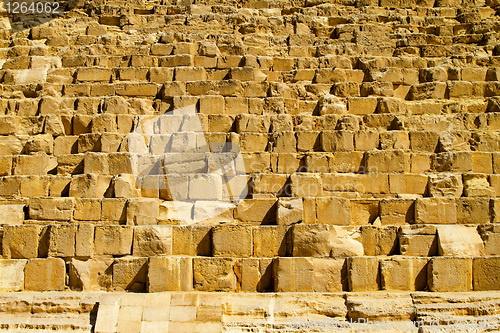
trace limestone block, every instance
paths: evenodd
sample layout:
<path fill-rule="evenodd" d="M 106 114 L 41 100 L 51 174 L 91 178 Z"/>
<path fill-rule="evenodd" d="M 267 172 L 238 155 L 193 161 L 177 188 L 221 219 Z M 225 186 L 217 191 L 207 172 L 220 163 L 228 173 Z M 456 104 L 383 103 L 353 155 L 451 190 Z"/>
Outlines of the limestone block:
<path fill-rule="evenodd" d="M 362 200 L 354 199 L 350 200 L 351 212 L 351 218 L 352 224 L 356 225 L 360 225 L 371 224 L 379 217 L 379 200 L 361 199 Z"/>
<path fill-rule="evenodd" d="M 65 289 L 65 285 L 66 267 L 63 259 L 59 258 L 49 258 L 47 259 L 33 259 L 29 260 L 24 270 L 25 276 L 25 290 L 36 291 L 61 291 Z"/>
<path fill-rule="evenodd" d="M 81 175 L 78 175 L 73 178 L 70 184 L 69 192 L 70 197 L 83 198 L 103 198 L 110 189 L 111 182 L 112 180 L 112 176 L 108 176 L 96 174 L 85 174 Z"/>
<path fill-rule="evenodd" d="M 84 81 L 96 82 L 100 81 L 109 82 L 111 78 L 112 73 L 112 69 L 108 68 L 101 68 L 95 67 L 87 68 L 83 67 L 78 69 L 76 72 L 76 80 L 86 82 Z"/>
<path fill-rule="evenodd" d="M 277 199 L 246 199 L 241 201 L 236 208 L 235 214 L 235 218 L 240 220 L 243 222 L 261 222 L 266 224 L 275 223 L 276 215 L 276 207 Z"/>
<path fill-rule="evenodd" d="M 128 83 L 124 84 L 119 84 L 116 88 L 116 94 L 120 96 L 131 96 L 135 97 L 137 96 L 156 97 L 158 90 L 157 85 L 153 83 Z"/>
<path fill-rule="evenodd" d="M 309 225 L 303 224 L 297 224 L 292 227 L 292 242 L 293 246 L 292 255 L 295 257 L 326 257 L 330 256 L 331 247 L 330 244 L 330 233 L 328 225 L 322 224 Z"/>
<path fill-rule="evenodd" d="M 22 155 L 16 156 L 13 160 L 13 165 L 14 175 L 44 175 L 53 170 L 57 168 L 57 158 L 48 155 L 42 152 L 43 153 L 37 153 L 33 155 Z"/>
<path fill-rule="evenodd" d="M 457 219 L 457 223 L 462 224 L 482 224 L 489 223 L 491 219 L 490 214 L 490 198 L 478 198 L 472 197 L 470 198 L 456 198 Z"/>
<path fill-rule="evenodd" d="M 173 81 L 174 71 L 172 68 L 150 68 L 149 73 L 149 79 L 150 81 L 158 84 L 162 84 L 168 81 Z M 154 48 L 152 46 L 151 50 L 153 54 L 153 52 Z"/>
<path fill-rule="evenodd" d="M 377 257 L 351 257 L 347 259 L 347 271 L 349 291 L 359 292 L 362 291 L 374 291 L 379 290 L 379 282 L 380 278 L 379 267 L 379 261 Z"/>
<path fill-rule="evenodd" d="M 403 131 L 393 130 L 395 131 L 380 132 L 380 148 L 385 150 L 386 149 L 405 149 L 403 150 L 409 149 L 410 145 L 409 137 L 407 131 Z"/>
<path fill-rule="evenodd" d="M 17 177 L 12 177 L 6 176 L 8 177 L 0 177 L 0 196 L 5 198 L 9 198 L 18 197 L 20 193 L 20 186 L 21 180 Z"/>
<path fill-rule="evenodd" d="M 137 188 L 136 183 L 137 185 L 137 179 L 135 175 L 129 174 L 119 174 L 113 178 L 114 193 L 116 198 L 135 198 L 141 196 L 141 189 Z"/>
<path fill-rule="evenodd" d="M 379 227 L 371 226 L 361 226 L 361 234 L 360 241 L 362 242 L 364 250 L 364 254 L 368 256 L 393 255 L 397 253 L 398 251 L 397 234 L 398 228 L 394 226 Z"/>
<path fill-rule="evenodd" d="M 24 149 L 25 153 L 29 154 L 44 153 L 48 155 L 53 155 L 53 150 L 54 142 L 52 134 L 41 134 L 39 135 L 30 136 L 25 144 Z"/>
<path fill-rule="evenodd" d="M 455 200 L 450 198 L 424 198 L 422 199 L 417 199 L 415 205 L 415 222 L 418 224 L 452 224 L 457 223 L 457 209 L 455 204 Z"/>
<path fill-rule="evenodd" d="M 151 198 L 132 198 L 127 200 L 127 224 L 132 225 L 153 225 L 157 224 L 157 220 L 159 216 L 159 210 L 160 200 Z"/>
<path fill-rule="evenodd" d="M 332 224 L 339 225 L 347 225 L 351 224 L 351 209 L 350 205 L 349 200 L 341 198 L 316 198 L 316 207 L 317 217 L 318 223 Z"/>
<path fill-rule="evenodd" d="M 427 193 L 428 183 L 428 175 L 408 174 L 391 174 L 389 176 L 390 192 L 397 194 L 411 194 L 424 195 Z"/>
<path fill-rule="evenodd" d="M 376 112 L 378 101 L 376 97 L 348 97 L 347 100 L 347 107 L 349 114 L 363 115 L 366 114 L 372 114 Z"/>
<path fill-rule="evenodd" d="M 125 222 L 127 217 L 126 212 L 126 206 L 127 202 L 126 199 L 103 198 L 101 205 L 101 220 L 106 221 L 111 221 L 116 223 L 121 222 Z"/>
<path fill-rule="evenodd" d="M 20 139 L 21 138 L 14 136 L 11 135 L 7 136 L 0 136 L 0 153 L 3 155 L 15 155 L 19 154 L 22 150 L 23 148 L 23 144 Z"/>
<path fill-rule="evenodd" d="M 131 257 L 129 258 L 116 258 L 113 265 L 113 276 L 112 281 L 113 289 L 119 291 L 146 292 L 148 258 L 135 258 Z"/>
<path fill-rule="evenodd" d="M 239 264 L 241 268 L 241 291 L 254 292 L 273 291 L 273 259 L 269 258 L 265 259 L 250 258 L 240 259 Z"/>
<path fill-rule="evenodd" d="M 193 287 L 193 273 L 192 258 L 180 257 L 156 257 L 152 256 L 149 260 L 147 279 L 148 292 L 153 293 L 153 292 L 174 291 L 191 291 Z"/>
<path fill-rule="evenodd" d="M 253 247 L 252 230 L 251 226 L 240 225 L 222 224 L 224 225 L 217 226 L 212 229 L 212 254 L 216 257 L 249 257 L 253 255 Z"/>
<path fill-rule="evenodd" d="M 224 108 L 225 104 L 224 97 L 222 96 L 216 96 L 207 95 L 200 97 L 199 104 L 199 112 L 203 114 L 219 114 L 224 113 Z"/>
<path fill-rule="evenodd" d="M 68 225 L 52 225 L 49 230 L 49 244 L 48 257 L 75 257 L 75 238 L 76 234 L 77 226 L 73 224 Z"/>
<path fill-rule="evenodd" d="M 189 177 L 189 198 L 192 200 L 222 200 L 222 179 L 220 175 L 214 174 L 197 174 Z"/>
<path fill-rule="evenodd" d="M 20 176 L 21 182 L 21 197 L 44 197 L 48 196 L 49 186 L 49 181 L 50 181 L 48 176 Z"/>
<path fill-rule="evenodd" d="M 428 286 L 430 291 L 437 292 L 463 292 L 472 290 L 472 258 L 444 257 L 436 257 L 429 260 L 428 273 Z"/>
<path fill-rule="evenodd" d="M 198 291 L 236 291 L 237 285 L 237 279 L 235 269 L 236 259 L 229 258 L 194 257 L 193 260 L 193 273 L 194 289 Z"/>
<path fill-rule="evenodd" d="M 323 151 L 328 152 L 350 151 L 354 151 L 354 135 L 353 137 L 354 132 L 350 131 L 321 131 L 320 137 L 321 147 Z"/>
<path fill-rule="evenodd" d="M 264 193 L 273 195 L 277 195 L 285 191 L 285 187 L 288 179 L 287 175 L 273 174 L 255 174 L 253 177 L 251 185 L 252 185 L 252 193 L 256 194 L 259 193 Z"/>
<path fill-rule="evenodd" d="M 239 142 L 241 150 L 245 152 L 265 152 L 268 145 L 268 134 L 262 133 L 249 133 L 245 132 L 240 135 L 240 142 Z"/>
<path fill-rule="evenodd" d="M 335 259 L 331 258 L 312 258 L 313 266 L 313 286 L 314 292 L 339 292 L 348 288 L 347 281 L 347 271 L 346 260 L 339 258 Z"/>
<path fill-rule="evenodd" d="M 21 204 L 4 204 L 0 206 L 0 224 L 5 225 L 20 225 L 24 223 L 24 209 L 25 205 Z"/>
<path fill-rule="evenodd" d="M 3 230 L 2 249 L 3 256 L 8 259 L 11 258 L 15 259 L 36 258 L 40 255 L 43 255 L 47 250 L 47 228 L 39 225 L 24 225 L 12 226 L 6 225 Z"/>
<path fill-rule="evenodd" d="M 427 82 L 429 83 L 424 83 L 412 85 L 410 92 L 410 99 L 413 100 L 438 99 L 444 99 L 445 97 L 447 85 L 443 82 Z"/>
<path fill-rule="evenodd" d="M 191 226 L 174 226 L 172 230 L 172 254 L 175 255 L 200 256 L 212 256 L 211 227 L 206 225 L 193 225 Z"/>
<path fill-rule="evenodd" d="M 0 134 L 3 135 L 11 135 L 16 134 L 18 122 L 17 122 L 15 117 L 13 116 L 0 116 Z"/>
<path fill-rule="evenodd" d="M 292 196 L 297 197 L 315 197 L 322 196 L 323 192 L 323 188 L 322 181 L 320 176 L 316 174 L 302 173 L 295 173 L 290 176 L 290 181 Z"/>
<path fill-rule="evenodd" d="M 427 266 L 429 259 L 425 258 L 421 258 L 401 257 L 397 256 L 389 259 L 383 260 L 380 261 L 381 278 L 381 286 L 383 290 L 425 290 L 427 286 Z"/>
<path fill-rule="evenodd" d="M 312 258 L 294 258 L 280 257 L 273 260 L 274 282 L 274 292 L 310 292 L 314 291 L 314 284 L 310 282 L 314 280 L 314 272 L 313 270 L 314 266 Z"/>
<path fill-rule="evenodd" d="M 441 173 L 436 175 L 429 175 L 428 191 L 430 197 L 461 197 L 463 190 L 462 178 L 460 175 L 452 174 L 445 174 Z"/>
<path fill-rule="evenodd" d="M 365 153 L 366 159 L 366 169 L 370 172 L 374 173 L 379 172 L 383 173 L 386 172 L 405 172 L 405 155 L 403 150 L 391 150 L 377 151 L 373 150 Z"/>
<path fill-rule="evenodd" d="M 24 270 L 28 260 L 24 260 L 18 259 L 17 260 L 11 259 L 4 259 L 0 261 L 0 274 L 2 278 L 0 281 L 0 291 L 3 292 L 22 291 L 24 288 Z"/>
<path fill-rule="evenodd" d="M 132 250 L 133 230 L 133 226 L 96 226 L 95 231 L 94 251 L 96 255 L 130 255 Z"/>
<path fill-rule="evenodd" d="M 83 258 L 93 257 L 94 230 L 94 225 L 90 224 L 79 224 L 76 229 L 75 244 L 75 253 L 76 257 Z"/>
<path fill-rule="evenodd" d="M 172 255 L 172 226 L 136 226 L 134 229 L 133 256 L 140 257 L 150 257 L 160 255 Z"/>
<path fill-rule="evenodd" d="M 434 256 L 438 255 L 436 228 L 435 226 L 413 225 L 409 226 L 401 226 L 399 232 L 399 238 L 400 254 L 408 256 Z"/>
<path fill-rule="evenodd" d="M 81 221 L 99 221 L 101 218 L 101 200 L 97 199 L 75 199 L 75 203 L 73 216 L 74 220 Z"/>
<path fill-rule="evenodd" d="M 495 191 L 490 185 L 488 181 L 488 176 L 484 174 L 463 174 L 464 192 L 464 196 L 469 197 L 495 197 Z"/>
<path fill-rule="evenodd" d="M 354 140 L 355 150 L 360 151 L 366 151 L 374 149 L 377 149 L 379 146 L 379 132 L 377 131 L 370 130 L 368 131 L 356 132 L 354 136 Z"/>
<path fill-rule="evenodd" d="M 68 221 L 72 219 L 74 204 L 74 198 L 31 198 L 29 201 L 29 213 L 30 219 L 43 220 Z"/>
<path fill-rule="evenodd" d="M 329 227 L 329 241 L 331 249 L 330 253 L 330 257 L 362 256 L 364 252 L 358 227 L 332 226 L 331 224 Z"/>
<path fill-rule="evenodd" d="M 165 201 L 160 204 L 159 211 L 158 224 L 193 224 L 193 213 L 194 207 L 193 203 L 189 202 L 185 202 L 179 201 L 175 202 L 169 201 Z"/>
<path fill-rule="evenodd" d="M 483 241 L 478 232 L 476 227 L 472 227 L 456 225 L 449 225 L 445 226 L 437 226 L 438 246 L 438 252 L 440 256 L 481 256 L 484 252 L 484 248 Z"/>
<path fill-rule="evenodd" d="M 112 267 L 114 260 L 113 258 L 91 259 L 85 260 L 75 259 L 73 258 L 69 263 L 69 285 L 72 290 L 81 291 L 99 291 L 101 290 L 110 291 L 112 286 Z"/>
<path fill-rule="evenodd" d="M 287 253 L 287 230 L 288 230 L 286 226 L 259 226 L 253 228 L 253 257 L 268 257 L 285 256 Z"/>
<path fill-rule="evenodd" d="M 480 235 L 484 242 L 484 255 L 500 255 L 500 225 L 496 224 L 491 225 L 487 225 L 479 226 Z"/>
<path fill-rule="evenodd" d="M 303 211 L 303 202 L 302 198 L 296 199 L 291 199 L 279 198 L 278 203 L 276 221 L 277 225 L 289 225 L 297 223 L 302 221 L 304 212 Z"/>
<path fill-rule="evenodd" d="M 496 256 L 497 257 L 489 257 L 473 258 L 473 273 L 474 291 L 487 290 L 499 290 L 500 286 L 500 257 Z"/>
<path fill-rule="evenodd" d="M 381 199 L 379 206 L 379 211 L 380 221 L 382 225 L 400 225 L 408 223 L 412 223 L 415 219 L 414 215 L 415 211 L 415 201 L 411 199 Z"/>
<path fill-rule="evenodd" d="M 78 174 L 83 173 L 83 168 L 84 164 L 83 162 L 84 158 L 84 154 L 70 154 L 66 155 L 61 155 L 57 157 L 58 164 L 57 169 L 57 175 L 67 175 Z"/>

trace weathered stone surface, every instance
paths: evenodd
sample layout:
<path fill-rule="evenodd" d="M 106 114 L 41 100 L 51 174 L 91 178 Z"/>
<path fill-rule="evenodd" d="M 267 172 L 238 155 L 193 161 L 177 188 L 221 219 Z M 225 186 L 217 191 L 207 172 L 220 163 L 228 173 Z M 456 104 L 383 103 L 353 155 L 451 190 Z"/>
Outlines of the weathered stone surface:
<path fill-rule="evenodd" d="M 473 260 L 473 286 L 475 291 L 484 290 L 499 290 L 500 286 L 500 257 L 491 257 L 487 256 L 489 257 L 475 258 Z"/>
<path fill-rule="evenodd" d="M 237 278 L 234 269 L 235 263 L 235 259 L 229 258 L 211 258 L 195 257 L 193 260 L 193 273 L 194 289 L 200 291 L 235 291 L 237 286 Z"/>
<path fill-rule="evenodd" d="M 134 231 L 133 250 L 132 254 L 137 257 L 150 257 L 160 255 L 168 255 L 172 254 L 172 226 L 135 226 Z"/>
<path fill-rule="evenodd" d="M 380 277 L 379 272 L 379 261 L 377 257 L 349 257 L 347 261 L 348 279 L 349 291 L 359 292 L 360 291 L 374 291 L 379 290 Z"/>
<path fill-rule="evenodd" d="M 177 291 L 190 291 L 193 287 L 193 272 L 192 259 L 183 257 L 151 257 L 149 260 L 147 281 L 148 292 Z"/>
<path fill-rule="evenodd" d="M 302 199 L 293 199 L 289 200 L 279 199 L 278 202 L 276 221 L 278 225 L 288 225 L 300 222 L 303 220 L 303 203 Z"/>
<path fill-rule="evenodd" d="M 9 291 L 20 291 L 24 290 L 24 270 L 28 260 L 16 259 L 5 259 L 0 261 L 0 270 L 2 278 L 0 281 L 0 291 L 4 292 Z"/>
<path fill-rule="evenodd" d="M 25 289 L 33 291 L 59 291 L 64 290 L 65 286 L 66 267 L 64 261 L 59 258 L 50 258 L 46 259 L 33 259 L 29 260 L 25 268 Z"/>
<path fill-rule="evenodd" d="M 448 226 L 437 226 L 438 252 L 440 256 L 481 256 L 484 252 L 484 248 L 483 241 L 479 235 L 476 227 L 459 226 L 457 225 L 453 226 L 448 225 Z"/>
<path fill-rule="evenodd" d="M 430 291 L 439 292 L 461 291 L 462 292 L 472 290 L 472 258 L 444 257 L 435 257 L 430 260 L 428 268 L 428 285 Z"/>
<path fill-rule="evenodd" d="M 212 255 L 218 257 L 249 257 L 253 255 L 253 248 L 252 229 L 250 226 L 225 224 L 213 228 L 212 233 Z"/>
<path fill-rule="evenodd" d="M 389 259 L 380 261 L 381 287 L 384 290 L 425 290 L 427 286 L 427 270 L 428 258 L 422 258 L 402 257 L 396 256 Z"/>
<path fill-rule="evenodd" d="M 112 284 L 114 289 L 121 291 L 125 290 L 129 291 L 142 292 L 146 291 L 147 274 L 148 258 L 132 258 L 121 258 L 115 259 L 113 266 L 113 277 Z"/>

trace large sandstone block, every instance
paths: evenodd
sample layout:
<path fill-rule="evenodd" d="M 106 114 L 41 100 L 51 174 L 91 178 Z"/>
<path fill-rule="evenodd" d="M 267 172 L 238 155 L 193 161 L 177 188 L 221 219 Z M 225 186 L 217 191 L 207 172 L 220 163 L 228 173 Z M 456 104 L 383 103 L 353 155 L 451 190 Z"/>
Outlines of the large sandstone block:
<path fill-rule="evenodd" d="M 106 196 L 106 193 L 110 193 L 109 192 L 112 179 L 112 176 L 101 175 L 97 174 L 83 174 L 72 178 L 70 185 L 69 193 L 70 197 L 85 198 L 102 198 Z"/>
<path fill-rule="evenodd" d="M 470 198 L 459 198 L 455 199 L 456 203 L 457 215 L 457 223 L 462 224 L 485 224 L 491 222 L 490 211 L 490 198 L 476 198 L 472 197 Z"/>
<path fill-rule="evenodd" d="M 120 291 L 127 291 L 142 292 L 146 291 L 148 258 L 139 258 L 128 257 L 124 258 L 116 258 L 113 267 L 113 276 L 112 281 L 113 289 Z"/>
<path fill-rule="evenodd" d="M 47 259 L 31 259 L 25 267 L 25 290 L 36 291 L 61 291 L 65 289 L 66 266 L 62 258 L 49 258 Z"/>
<path fill-rule="evenodd" d="M 332 224 L 339 225 L 347 225 L 351 224 L 351 207 L 348 199 L 333 197 L 335 198 L 316 198 L 316 209 L 317 219 L 318 223 Z"/>
<path fill-rule="evenodd" d="M 354 151 L 354 135 L 353 137 L 354 132 L 350 131 L 322 131 L 320 135 L 320 139 L 322 151 L 329 152 L 350 151 Z"/>
<path fill-rule="evenodd" d="M 95 231 L 94 251 L 96 255 L 130 255 L 132 251 L 133 231 L 133 226 L 96 226 Z"/>
<path fill-rule="evenodd" d="M 3 227 L 2 250 L 3 257 L 16 259 L 29 258 L 36 258 L 40 256 L 46 255 L 47 251 L 48 241 L 47 228 L 39 225 L 25 225 L 11 226 L 7 225 Z"/>
<path fill-rule="evenodd" d="M 401 225 L 409 223 L 413 223 L 415 220 L 415 201 L 411 199 L 382 199 L 379 204 L 380 208 L 379 217 L 380 215 L 380 221 L 382 225 Z"/>
<path fill-rule="evenodd" d="M 74 220 L 79 221 L 99 221 L 101 218 L 101 199 L 75 199 L 75 204 L 73 216 Z"/>
<path fill-rule="evenodd" d="M 172 254 L 175 255 L 202 256 L 211 256 L 212 252 L 212 245 L 211 236 L 212 232 L 210 226 L 200 225 L 193 225 L 191 226 L 174 226 L 172 230 Z"/>
<path fill-rule="evenodd" d="M 303 209 L 303 198 L 295 199 L 289 199 L 279 198 L 278 203 L 276 221 L 277 225 L 289 225 L 297 223 L 302 221 L 304 212 Z"/>
<path fill-rule="evenodd" d="M 363 245 L 365 256 L 395 255 L 398 251 L 397 240 L 397 234 L 398 228 L 394 226 L 379 227 L 371 226 L 361 226 L 361 235 L 360 240 Z"/>
<path fill-rule="evenodd" d="M 159 210 L 160 200 L 152 198 L 132 198 L 127 201 L 127 224 L 132 225 L 153 225 L 157 224 L 157 220 L 159 216 Z"/>
<path fill-rule="evenodd" d="M 384 290 L 426 290 L 427 284 L 427 270 L 428 258 L 421 258 L 401 257 L 397 256 L 389 259 L 383 260 L 380 261 L 380 266 L 381 288 Z"/>
<path fill-rule="evenodd" d="M 103 198 L 101 204 L 101 220 L 106 221 L 117 224 L 122 223 L 126 221 L 126 203 L 127 203 L 126 199 L 112 198 Z"/>
<path fill-rule="evenodd" d="M 412 225 L 410 226 L 401 226 L 399 232 L 399 249 L 401 255 L 410 256 L 437 256 L 438 254 L 436 228 L 435 226 L 419 225 Z"/>
<path fill-rule="evenodd" d="M 365 199 L 357 200 L 359 199 L 350 199 L 351 213 L 351 218 L 352 224 L 357 225 L 361 225 L 372 224 L 379 216 L 379 200 Z"/>
<path fill-rule="evenodd" d="M 24 209 L 25 205 L 21 204 L 4 204 L 0 206 L 0 224 L 5 225 L 20 225 L 24 223 Z"/>
<path fill-rule="evenodd" d="M 276 215 L 276 207 L 277 199 L 245 199 L 238 204 L 235 211 L 235 218 L 240 220 L 243 222 L 261 222 L 265 224 L 275 223 Z"/>
<path fill-rule="evenodd" d="M 42 220 L 70 221 L 72 219 L 74 204 L 74 198 L 31 198 L 29 202 L 29 215 L 31 219 Z"/>
<path fill-rule="evenodd" d="M 379 259 L 376 257 L 351 257 L 347 259 L 348 281 L 349 291 L 359 292 L 360 291 L 374 291 L 379 290 L 379 283 L 380 279 L 379 268 Z"/>
<path fill-rule="evenodd" d="M 418 224 L 452 224 L 457 223 L 457 208 L 454 199 L 449 198 L 425 198 L 421 199 L 417 199 L 415 205 L 415 222 Z"/>
<path fill-rule="evenodd" d="M 160 255 L 172 255 L 172 226 L 165 226 L 138 226 L 134 227 L 133 256 L 140 257 L 150 257 Z"/>
<path fill-rule="evenodd" d="M 280 257 L 273 260 L 274 282 L 274 292 L 310 292 L 314 291 L 314 284 L 310 282 L 314 280 L 314 274 L 313 269 L 314 267 L 312 258 L 292 258 Z"/>
<path fill-rule="evenodd" d="M 212 229 L 212 252 L 213 256 L 222 257 L 249 257 L 253 255 L 252 226 L 223 224 L 224 225 L 217 226 Z"/>
<path fill-rule="evenodd" d="M 49 155 L 43 152 L 32 155 L 19 155 L 13 159 L 13 175 L 44 175 L 53 170 L 57 168 L 57 158 Z"/>
<path fill-rule="evenodd" d="M 484 255 L 500 255 L 500 224 L 494 224 L 492 225 L 487 225 L 479 226 L 479 231 L 482 238 L 484 242 Z"/>
<path fill-rule="evenodd" d="M 295 197 L 315 197 L 322 196 L 323 192 L 323 188 L 322 181 L 320 176 L 316 174 L 302 173 L 295 173 L 290 176 L 291 195 Z"/>
<path fill-rule="evenodd" d="M 430 260 L 428 268 L 428 286 L 430 291 L 437 292 L 463 292 L 472 290 L 472 258 L 444 257 L 435 257 Z"/>
<path fill-rule="evenodd" d="M 472 227 L 456 225 L 449 225 L 445 226 L 437 226 L 438 248 L 438 252 L 440 256 L 481 256 L 484 252 L 484 248 L 483 241 L 478 232 L 476 227 Z"/>
<path fill-rule="evenodd" d="M 347 275 L 347 269 L 346 260 L 342 258 L 313 258 L 313 288 L 315 292 L 339 292 L 344 290 L 348 290 Z"/>
<path fill-rule="evenodd" d="M 83 291 L 99 291 L 101 290 L 110 291 L 112 287 L 112 267 L 114 260 L 113 258 L 106 258 L 82 260 L 73 258 L 69 263 L 69 285 L 72 290 Z"/>
<path fill-rule="evenodd" d="M 463 194 L 467 197 L 495 197 L 495 191 L 490 185 L 488 181 L 488 176 L 484 174 L 464 174 L 463 176 L 464 190 Z"/>
<path fill-rule="evenodd" d="M 235 270 L 236 259 L 230 258 L 225 258 L 195 257 L 193 260 L 193 275 L 194 289 L 198 291 L 236 291 L 237 285 L 237 278 Z"/>
<path fill-rule="evenodd" d="M 487 290 L 500 290 L 500 257 L 496 256 L 497 257 L 489 257 L 473 258 L 473 275 L 474 291 Z"/>
<path fill-rule="evenodd" d="M 365 165 L 367 170 L 374 173 L 381 172 L 405 172 L 405 155 L 403 150 L 390 150 L 380 151 L 374 150 L 365 153 L 366 159 Z"/>
<path fill-rule="evenodd" d="M 68 225 L 52 225 L 49 230 L 49 244 L 48 257 L 75 257 L 75 250 L 77 225 L 73 224 Z"/>
<path fill-rule="evenodd" d="M 459 197 L 462 195 L 463 189 L 462 179 L 461 175 L 451 174 L 445 174 L 441 173 L 436 175 L 429 175 L 428 191 L 430 197 Z"/>
<path fill-rule="evenodd" d="M 24 288 L 24 270 L 28 260 L 16 259 L 18 260 L 10 259 L 4 259 L 0 261 L 0 275 L 3 277 L 0 281 L 0 292 L 22 291 Z"/>
<path fill-rule="evenodd" d="M 262 259 L 262 258 L 247 258 L 239 260 L 239 266 L 241 270 L 241 291 L 253 292 L 274 291 L 273 284 L 274 283 L 273 276 L 273 259 L 269 258 Z"/>
<path fill-rule="evenodd" d="M 148 292 L 179 291 L 191 291 L 193 287 L 193 273 L 192 258 L 178 257 L 151 257 L 149 261 L 147 281 L 148 288 Z"/>
<path fill-rule="evenodd" d="M 285 256 L 287 253 L 287 234 L 288 230 L 287 226 L 259 226 L 253 228 L 253 257 L 268 257 Z"/>

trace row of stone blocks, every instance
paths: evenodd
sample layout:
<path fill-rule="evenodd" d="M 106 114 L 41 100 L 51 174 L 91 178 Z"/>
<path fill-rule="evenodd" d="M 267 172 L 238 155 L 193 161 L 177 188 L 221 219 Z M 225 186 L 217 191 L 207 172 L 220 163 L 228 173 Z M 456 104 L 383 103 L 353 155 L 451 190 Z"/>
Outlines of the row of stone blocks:
<path fill-rule="evenodd" d="M 208 256 L 221 257 L 245 257 L 268 258 L 278 256 L 311 257 L 341 257 L 369 255 L 374 256 L 391 256 L 400 254 L 407 256 L 461 256 L 500 255 L 500 228 L 498 224 L 490 224 L 479 226 L 452 225 L 400 226 L 356 226 L 350 227 L 319 224 L 297 224 L 293 226 L 254 226 L 246 224 L 222 224 L 218 226 L 199 225 L 191 226 L 126 226 L 122 225 L 106 226 L 85 223 L 81 224 L 24 225 L 12 226 L 6 225 L 1 229 L 0 238 L 3 258 L 24 259 L 42 257 L 87 258 L 132 255 L 136 257 L 146 257 L 164 255 Z"/>
<path fill-rule="evenodd" d="M 25 223 L 46 224 L 71 222 L 80 223 L 85 221 L 102 224 L 154 225 L 177 224 L 186 224 L 205 221 L 205 224 L 225 222 L 246 222 L 258 225 L 289 225 L 301 222 L 305 224 L 352 225 L 396 225 L 415 224 L 419 225 L 438 224 L 478 224 L 499 223 L 500 200 L 485 198 L 453 198 L 447 197 L 425 198 L 386 198 L 354 199 L 335 197 L 277 198 L 273 197 L 243 200 L 236 205 L 231 204 L 230 197 L 226 200 L 202 199 L 190 201 L 168 201 L 152 198 L 104 198 L 90 195 L 84 198 L 60 198 L 54 197 L 4 200 L 0 206 L 2 224 L 11 225 L 19 225 Z"/>
<path fill-rule="evenodd" d="M 350 257 L 345 259 L 301 258 L 238 259 L 233 258 L 179 257 L 161 257 L 141 258 L 127 257 L 112 259 L 71 260 L 66 263 L 61 258 L 4 260 L 0 261 L 0 268 L 3 277 L 0 286 L 1 291 L 60 291 L 70 288 L 76 290 L 107 290 L 144 292 L 179 291 L 239 291 L 316 292 L 396 290 L 427 290 L 436 292 L 498 290 L 500 278 L 500 257 L 453 257 L 419 258 L 402 256 L 391 258 L 365 257 Z"/>

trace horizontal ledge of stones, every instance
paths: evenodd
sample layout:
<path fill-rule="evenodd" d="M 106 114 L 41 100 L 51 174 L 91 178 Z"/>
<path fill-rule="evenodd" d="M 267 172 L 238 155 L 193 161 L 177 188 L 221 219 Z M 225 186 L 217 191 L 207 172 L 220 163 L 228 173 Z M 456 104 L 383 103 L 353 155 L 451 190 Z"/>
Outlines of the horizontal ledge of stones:
<path fill-rule="evenodd" d="M 175 291 L 279 292 L 334 292 L 349 291 L 356 292 L 386 290 L 448 292 L 457 292 L 498 290 L 500 277 L 500 256 L 474 257 L 446 257 L 424 258 L 411 257 L 383 258 L 369 256 L 342 258 L 276 258 L 272 259 L 238 258 L 178 257 L 156 257 L 146 258 L 126 257 L 111 259 L 95 259 L 83 260 L 73 259 L 67 262 L 60 258 L 4 260 L 0 260 L 0 268 L 5 279 L 2 280 L 2 291 L 53 291 L 76 290 L 90 291 L 95 290 L 146 292 Z"/>

